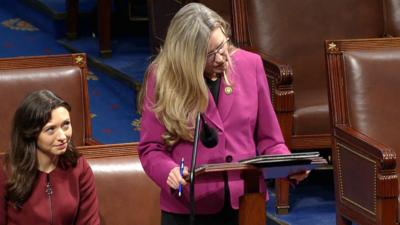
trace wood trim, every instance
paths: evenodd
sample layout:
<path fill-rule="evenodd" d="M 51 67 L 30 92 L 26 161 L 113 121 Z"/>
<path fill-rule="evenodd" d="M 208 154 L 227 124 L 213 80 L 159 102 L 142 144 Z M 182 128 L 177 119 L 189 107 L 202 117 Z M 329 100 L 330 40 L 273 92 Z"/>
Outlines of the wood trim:
<path fill-rule="evenodd" d="M 378 38 L 356 39 L 345 39 L 331 40 L 327 40 L 326 39 L 325 44 L 327 51 L 327 55 L 333 54 L 342 53 L 345 51 L 356 50 L 370 50 L 374 49 L 393 48 L 399 48 L 400 46 L 400 37 L 395 37 L 397 38 Z M 332 47 L 331 43 L 335 44 L 335 48 Z"/>
<path fill-rule="evenodd" d="M 79 11 L 79 0 L 67 0 L 66 4 L 67 10 L 67 38 L 72 39 L 76 39 L 78 35 L 77 31 L 78 29 L 78 25 L 79 15 L 78 17 Z"/>
<path fill-rule="evenodd" d="M 321 134 L 319 135 L 300 135 L 292 136 L 292 141 L 291 143 L 292 149 L 296 150 L 300 150 L 321 149 L 330 149 L 332 145 L 331 136 L 331 134 Z"/>
<path fill-rule="evenodd" d="M 133 143 L 111 144 L 98 145 L 86 146 L 81 146 L 77 147 L 77 150 L 84 156 L 89 159 L 92 158 L 114 157 L 126 156 L 130 155 L 134 155 L 138 156 L 138 142 L 131 142 Z"/>
<path fill-rule="evenodd" d="M 103 57 L 111 57 L 112 53 L 111 37 L 112 25 L 112 0 L 97 0 L 97 26 L 99 34 L 99 43 L 100 55 Z"/>
<path fill-rule="evenodd" d="M 328 82 L 332 85 L 329 85 L 328 90 L 328 95 L 330 111 L 330 116 L 331 124 L 344 124 L 348 123 L 347 106 L 345 82 L 343 71 L 343 62 L 341 61 L 342 55 L 340 52 L 334 52 L 336 53 L 327 55 L 327 67 L 328 71 L 332 74 L 328 76 Z"/>
<path fill-rule="evenodd" d="M 248 26 L 246 0 L 231 0 L 232 14 L 232 34 L 235 44 L 239 47 L 247 47 L 251 46 L 249 32 L 247 28 Z"/>
<path fill-rule="evenodd" d="M 290 113 L 277 113 L 277 117 L 285 142 L 289 149 L 291 149 L 293 148 L 292 143 L 292 136 L 293 118 L 293 112 L 288 112 Z"/>
<path fill-rule="evenodd" d="M 77 65 L 82 68 L 87 68 L 86 59 L 86 54 L 82 53 L 78 53 L 74 54 L 51 55 L 41 56 L 27 56 L 7 58 L 0 58 L 0 70 L 23 69 L 35 68 L 48 67 L 53 67 L 64 66 Z"/>
<path fill-rule="evenodd" d="M 289 184 L 289 180 L 284 178 L 279 178 L 281 179 L 275 179 L 275 181 L 276 189 L 275 187 L 276 193 L 276 198 L 280 200 L 278 201 L 276 201 L 276 210 L 278 214 L 288 214 L 289 212 L 290 207 L 289 190 L 290 185 Z"/>

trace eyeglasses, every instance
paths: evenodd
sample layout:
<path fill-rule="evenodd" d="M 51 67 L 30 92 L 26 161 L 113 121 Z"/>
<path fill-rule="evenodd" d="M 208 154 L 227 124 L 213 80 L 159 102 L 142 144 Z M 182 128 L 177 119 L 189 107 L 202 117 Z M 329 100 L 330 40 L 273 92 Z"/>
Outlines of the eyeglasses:
<path fill-rule="evenodd" d="M 226 40 L 221 43 L 216 49 L 208 53 L 207 54 L 207 60 L 212 61 L 210 62 L 214 62 L 216 57 L 216 54 L 220 54 L 220 55 L 224 54 L 224 50 L 225 44 L 231 39 L 227 38 L 226 39 Z"/>

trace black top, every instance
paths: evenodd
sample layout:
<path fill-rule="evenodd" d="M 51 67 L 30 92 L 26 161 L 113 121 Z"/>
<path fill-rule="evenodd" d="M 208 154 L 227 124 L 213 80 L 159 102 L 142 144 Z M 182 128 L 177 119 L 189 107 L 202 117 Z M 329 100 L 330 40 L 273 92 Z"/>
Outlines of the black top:
<path fill-rule="evenodd" d="M 219 96 L 220 86 L 221 78 L 219 77 L 214 81 L 210 79 L 207 77 L 205 77 L 205 80 L 212 95 L 217 106 L 218 104 L 218 100 Z"/>
<path fill-rule="evenodd" d="M 219 93 L 220 89 L 221 78 L 220 76 L 214 81 L 212 80 L 207 77 L 205 77 L 206 82 L 208 86 L 216 104 L 217 106 L 218 104 Z M 229 188 L 228 183 L 228 177 L 226 172 L 223 173 L 225 188 L 225 201 L 224 203 L 225 207 L 231 207 L 230 198 Z"/>

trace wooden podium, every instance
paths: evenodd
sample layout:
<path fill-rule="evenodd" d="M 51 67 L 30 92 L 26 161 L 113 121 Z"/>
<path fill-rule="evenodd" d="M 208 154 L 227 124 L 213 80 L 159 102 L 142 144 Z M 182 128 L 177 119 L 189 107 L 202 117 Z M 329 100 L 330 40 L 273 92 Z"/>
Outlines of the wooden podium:
<path fill-rule="evenodd" d="M 328 163 L 324 158 L 320 157 L 318 152 L 308 152 L 304 153 L 295 153 L 288 155 L 264 155 L 255 157 L 255 158 L 243 160 L 240 162 L 229 163 L 209 164 L 203 165 L 195 169 L 195 176 L 200 176 L 211 173 L 219 173 L 231 171 L 241 171 L 241 177 L 244 181 L 244 195 L 239 198 L 239 225 L 266 225 L 266 208 L 265 193 L 260 193 L 259 188 L 259 181 L 264 172 L 265 178 L 284 178 L 296 173 L 303 171 L 310 170 L 326 165 Z"/>
<path fill-rule="evenodd" d="M 256 167 L 251 165 L 247 165 L 242 163 L 222 163 L 220 164 L 209 164 L 205 166 L 202 166 L 196 169 L 195 175 L 200 176 L 211 173 L 219 173 L 238 170 L 241 171 L 241 177 L 244 181 L 244 190 L 245 194 L 240 197 L 239 214 L 239 225 L 266 225 L 266 210 L 265 193 L 259 193 L 259 180 L 262 173 L 262 169 Z"/>

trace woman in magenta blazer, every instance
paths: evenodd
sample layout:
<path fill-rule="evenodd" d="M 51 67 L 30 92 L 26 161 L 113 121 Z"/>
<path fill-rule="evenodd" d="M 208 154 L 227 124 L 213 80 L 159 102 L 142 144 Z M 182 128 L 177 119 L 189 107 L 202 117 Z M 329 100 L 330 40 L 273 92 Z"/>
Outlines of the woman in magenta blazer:
<path fill-rule="evenodd" d="M 187 166 L 183 172 L 186 177 L 192 155 L 195 117 L 199 111 L 206 123 L 217 131 L 218 143 L 215 147 L 209 149 L 199 142 L 197 165 L 213 163 L 232 162 L 254 157 L 258 154 L 291 154 L 286 146 L 272 105 L 266 76 L 260 56 L 233 46 L 229 40 L 230 30 L 229 26 L 218 14 L 201 4 L 191 3 L 179 10 L 170 23 L 164 46 L 149 68 L 139 102 L 142 110 L 141 138 L 139 146 L 140 159 L 146 172 L 161 188 L 162 224 L 188 224 L 190 206 L 189 197 L 189 188 L 180 173 L 179 166 L 183 157 Z M 195 197 L 196 209 L 196 224 L 237 224 L 237 210 L 239 206 L 239 197 L 244 194 L 243 183 L 238 173 L 230 172 L 226 174 L 203 176 L 196 179 Z M 177 191 L 179 184 L 184 184 L 183 195 L 179 197 Z M 259 191 L 266 192 L 266 186 L 262 184 Z"/>

